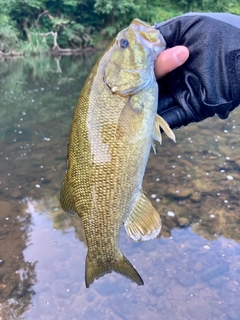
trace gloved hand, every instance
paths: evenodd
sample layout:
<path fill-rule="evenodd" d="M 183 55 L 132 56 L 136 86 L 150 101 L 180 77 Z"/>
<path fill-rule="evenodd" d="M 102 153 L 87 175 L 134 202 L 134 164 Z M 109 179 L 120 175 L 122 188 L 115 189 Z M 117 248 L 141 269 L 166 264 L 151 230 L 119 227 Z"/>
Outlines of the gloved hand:
<path fill-rule="evenodd" d="M 235 15 L 220 13 L 189 13 L 155 25 L 155 26 L 162 34 L 169 48 L 179 45 L 184 45 L 189 49 L 190 55 L 187 61 L 181 66 L 169 73 L 159 81 L 159 101 L 158 112 L 169 124 L 171 128 L 178 128 L 183 125 L 187 125 L 191 122 L 197 122 L 216 114 L 223 119 L 227 118 L 230 112 L 240 104 L 240 17 Z"/>

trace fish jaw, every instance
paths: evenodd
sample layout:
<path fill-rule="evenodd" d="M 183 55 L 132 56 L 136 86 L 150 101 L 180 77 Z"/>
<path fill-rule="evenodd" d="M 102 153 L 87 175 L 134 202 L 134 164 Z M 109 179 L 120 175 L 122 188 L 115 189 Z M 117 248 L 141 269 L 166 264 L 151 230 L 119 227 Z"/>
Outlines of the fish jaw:
<path fill-rule="evenodd" d="M 156 28 L 151 26 L 143 21 L 139 19 L 135 19 L 131 22 L 130 27 L 135 30 L 137 37 L 138 42 L 143 46 L 149 48 L 150 50 L 150 58 L 149 56 L 150 61 L 155 61 L 157 57 L 162 51 L 166 49 L 166 43 L 161 33 Z"/>
<path fill-rule="evenodd" d="M 153 64 L 157 57 L 162 51 L 166 49 L 166 43 L 160 31 L 139 19 L 134 19 L 129 26 L 129 27 L 123 30 L 117 35 L 116 40 L 116 44 L 118 47 L 120 42 L 123 38 L 129 42 L 129 46 L 125 49 L 119 49 L 117 54 L 119 63 L 121 63 L 121 56 L 123 52 L 130 49 L 131 53 L 134 57 L 133 58 L 129 57 L 129 59 L 124 59 L 124 64 L 121 65 L 126 68 L 133 69 L 143 69 L 144 66 L 153 65 Z"/>
<path fill-rule="evenodd" d="M 118 34 L 114 43 L 106 54 L 107 65 L 104 71 L 104 81 L 106 85 L 111 91 L 114 94 L 118 94 L 124 96 L 132 95 L 141 90 L 150 88 L 156 80 L 154 73 L 154 63 L 158 55 L 166 48 L 166 44 L 160 32 L 153 27 L 140 20 L 136 19 L 132 21 L 129 27 L 123 30 Z M 123 41 L 129 44 L 126 47 L 122 48 L 121 44 Z"/>

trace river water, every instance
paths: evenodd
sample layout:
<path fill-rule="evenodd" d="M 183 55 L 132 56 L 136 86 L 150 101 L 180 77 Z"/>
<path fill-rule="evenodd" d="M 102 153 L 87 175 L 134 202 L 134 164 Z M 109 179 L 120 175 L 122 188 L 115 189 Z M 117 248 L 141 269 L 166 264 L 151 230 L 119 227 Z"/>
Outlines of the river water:
<path fill-rule="evenodd" d="M 0 62 L 0 93 L 1 97 L 0 120 L 0 319 L 45 319 L 96 319 L 100 320 L 163 319 L 240 319 L 240 174 L 240 110 L 235 110 L 225 122 L 215 117 L 175 131 L 177 141 L 176 145 L 164 136 L 163 145 L 158 147 L 156 156 L 151 152 L 144 180 L 144 189 L 161 215 L 163 224 L 160 236 L 156 240 L 140 243 L 131 242 L 123 229 L 120 236 L 121 248 L 144 279 L 145 285 L 140 287 L 115 273 L 109 274 L 94 282 L 89 289 L 85 288 L 84 278 L 86 249 L 85 240 L 80 218 L 63 212 L 60 208 L 58 199 L 65 168 L 68 136 L 74 108 L 86 77 L 99 54 L 93 54 L 88 56 L 53 58 L 47 56 L 31 59 L 7 60 Z"/>

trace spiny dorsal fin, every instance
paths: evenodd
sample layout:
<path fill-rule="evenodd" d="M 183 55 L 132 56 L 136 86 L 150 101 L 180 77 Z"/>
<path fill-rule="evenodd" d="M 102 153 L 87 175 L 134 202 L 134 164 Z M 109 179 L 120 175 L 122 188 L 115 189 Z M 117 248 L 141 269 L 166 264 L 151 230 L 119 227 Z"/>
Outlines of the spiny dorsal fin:
<path fill-rule="evenodd" d="M 96 261 L 92 261 L 89 257 L 89 252 L 86 257 L 85 276 L 85 283 L 87 288 L 93 283 L 95 279 L 97 279 L 102 276 L 113 271 L 114 271 L 120 274 L 134 282 L 138 284 L 139 285 L 143 285 L 144 283 L 141 277 L 136 270 L 125 256 L 120 252 L 121 253 L 119 258 L 112 263 L 110 264 L 105 264 L 99 265 Z"/>
<path fill-rule="evenodd" d="M 161 127 L 168 137 L 174 141 L 175 143 L 176 141 L 176 140 L 175 136 L 173 132 L 166 121 L 161 117 L 157 114 L 155 120 L 153 134 L 153 138 L 159 142 L 161 145 L 162 143 L 162 136 L 159 127 Z"/>
<path fill-rule="evenodd" d="M 67 177 L 65 176 L 64 180 L 60 194 L 60 204 L 63 210 L 67 212 L 73 213 L 77 213 L 73 200 L 70 193 L 69 186 L 67 181 Z"/>
<path fill-rule="evenodd" d="M 125 222 L 125 227 L 128 234 L 134 241 L 143 241 L 153 239 L 157 237 L 160 232 L 161 228 L 161 219 L 157 211 L 152 205 L 150 201 L 145 194 L 141 192 L 138 197 L 130 214 Z"/>

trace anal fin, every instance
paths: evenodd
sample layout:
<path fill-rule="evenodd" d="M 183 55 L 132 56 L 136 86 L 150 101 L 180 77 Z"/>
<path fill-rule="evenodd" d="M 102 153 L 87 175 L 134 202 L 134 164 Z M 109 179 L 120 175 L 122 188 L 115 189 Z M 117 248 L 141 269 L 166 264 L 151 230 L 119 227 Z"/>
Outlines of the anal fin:
<path fill-rule="evenodd" d="M 161 220 L 160 216 L 147 197 L 142 191 L 138 197 L 132 210 L 125 222 L 125 227 L 128 234 L 134 241 L 143 241 L 153 239 L 157 237 L 160 232 L 161 228 Z"/>
<path fill-rule="evenodd" d="M 64 179 L 64 180 L 60 194 L 60 204 L 62 209 L 67 212 L 73 213 L 77 213 L 77 211 L 75 207 L 74 202 L 71 196 L 67 179 L 66 175 Z"/>
<path fill-rule="evenodd" d="M 176 140 L 175 136 L 173 132 L 166 121 L 161 117 L 157 114 L 155 120 L 153 134 L 153 138 L 159 142 L 161 145 L 162 143 L 162 136 L 159 127 L 161 127 L 168 137 L 175 142 L 176 142 Z"/>

